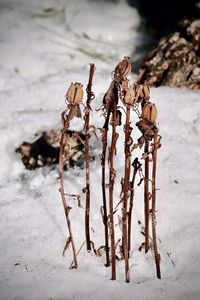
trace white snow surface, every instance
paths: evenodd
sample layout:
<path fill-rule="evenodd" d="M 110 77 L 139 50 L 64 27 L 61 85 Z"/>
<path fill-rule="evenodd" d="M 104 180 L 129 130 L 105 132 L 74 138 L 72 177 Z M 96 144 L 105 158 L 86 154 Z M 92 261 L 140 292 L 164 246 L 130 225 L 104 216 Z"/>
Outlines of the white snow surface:
<path fill-rule="evenodd" d="M 93 252 L 88 253 L 84 246 L 78 256 L 79 267 L 76 271 L 68 269 L 72 261 L 71 249 L 67 250 L 66 256 L 62 258 L 62 252 L 67 236 L 66 222 L 58 189 L 58 168 L 54 169 L 45 167 L 34 171 L 25 170 L 19 155 L 14 150 L 23 140 L 32 141 L 35 133 L 54 128 L 61 128 L 60 115 L 65 108 L 64 97 L 68 85 L 73 81 L 81 82 L 86 85 L 88 77 L 88 63 L 93 61 L 96 65 L 94 84 L 95 97 L 93 108 L 100 108 L 103 94 L 109 86 L 111 72 L 120 59 L 133 53 L 140 39 L 138 28 L 140 21 L 137 11 L 121 0 L 116 4 L 106 1 L 41 1 L 9 0 L 0 2 L 0 104 L 1 108 L 0 129 L 1 142 L 0 153 L 0 293 L 0 300 L 13 299 L 142 299 L 200 300 L 200 260 L 199 249 L 200 221 L 199 217 L 200 201 L 200 187 L 199 183 L 200 165 L 200 100 L 198 91 L 164 87 L 151 89 L 151 100 L 156 103 L 159 113 L 159 126 L 162 137 L 162 147 L 158 153 L 157 202 L 157 217 L 158 245 L 161 256 L 161 264 L 162 280 L 156 278 L 154 258 L 153 253 L 138 252 L 138 248 L 144 240 L 138 220 L 143 224 L 143 212 L 142 187 L 137 187 L 134 205 L 131 263 L 131 282 L 127 285 L 124 280 L 124 261 L 117 262 L 117 281 L 111 281 L 110 268 L 104 268 L 105 257 L 96 257 Z M 104 244 L 104 230 L 100 215 L 101 197 L 101 168 L 98 156 L 101 151 L 101 143 L 92 136 L 92 151 L 98 157 L 91 165 L 91 236 L 97 248 Z M 83 206 L 85 200 L 82 191 L 84 184 L 84 169 L 75 168 L 65 173 L 65 188 L 68 193 L 80 194 Z M 68 200 L 72 207 L 71 218 L 76 247 L 80 247 L 84 241 L 84 210 L 79 208 L 73 200 Z M 117 128 L 121 138 L 118 143 L 118 158 L 114 160 L 117 173 L 115 196 L 115 204 L 119 202 L 120 181 L 123 174 L 123 128 Z M 103 120 L 99 113 L 92 112 L 91 122 L 98 127 L 102 126 Z M 83 124 L 75 119 L 71 128 L 81 129 Z M 116 241 L 120 236 L 120 230 L 116 225 Z"/>

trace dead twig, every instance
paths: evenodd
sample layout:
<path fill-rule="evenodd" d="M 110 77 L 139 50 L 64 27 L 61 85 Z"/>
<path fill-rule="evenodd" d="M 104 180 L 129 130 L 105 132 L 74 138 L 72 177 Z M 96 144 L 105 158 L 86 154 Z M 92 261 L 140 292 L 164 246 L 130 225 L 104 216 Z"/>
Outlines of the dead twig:
<path fill-rule="evenodd" d="M 86 104 L 84 120 L 85 120 L 85 147 L 86 167 L 86 200 L 85 221 L 85 228 L 86 242 L 86 246 L 88 251 L 91 250 L 90 233 L 90 148 L 89 144 L 90 132 L 90 120 L 91 102 L 94 98 L 94 94 L 92 91 L 92 83 L 94 74 L 95 66 L 94 64 L 90 64 L 90 68 L 89 77 L 87 88 L 86 90 L 87 94 L 87 100 Z"/>

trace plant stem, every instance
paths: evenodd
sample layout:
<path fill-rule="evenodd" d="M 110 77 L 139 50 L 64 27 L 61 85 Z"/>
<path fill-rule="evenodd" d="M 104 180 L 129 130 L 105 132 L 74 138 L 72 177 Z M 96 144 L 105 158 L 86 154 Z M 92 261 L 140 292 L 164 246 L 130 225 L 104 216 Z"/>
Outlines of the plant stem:
<path fill-rule="evenodd" d="M 138 158 L 136 158 L 133 163 L 133 174 L 131 183 L 130 187 L 131 191 L 130 198 L 129 206 L 128 219 L 128 256 L 131 248 L 131 230 L 132 214 L 134 198 L 134 190 L 135 180 L 137 172 L 141 165 L 140 164 L 138 160 Z"/>
<path fill-rule="evenodd" d="M 160 262 L 160 255 L 158 252 L 157 242 L 156 231 L 156 174 L 157 160 L 157 156 L 158 138 L 158 131 L 157 127 L 154 131 L 154 138 L 153 155 L 152 153 L 153 158 L 152 177 L 152 231 L 153 243 L 155 258 L 156 268 L 157 276 L 160 280 L 161 279 Z"/>
<path fill-rule="evenodd" d="M 71 226 L 70 216 L 69 218 L 70 207 L 67 205 L 65 197 L 64 185 L 63 170 L 63 155 L 64 141 L 64 137 L 68 128 L 70 123 L 70 119 L 73 109 L 74 108 L 71 108 L 68 115 L 67 115 L 65 120 L 64 121 L 63 130 L 62 128 L 61 135 L 60 145 L 59 162 L 59 170 L 60 186 L 60 190 L 62 202 L 66 218 L 67 225 L 68 229 L 69 237 L 71 243 L 72 249 L 73 254 L 74 268 L 78 268 L 78 264 L 76 255 L 76 251 L 74 241 Z"/>
<path fill-rule="evenodd" d="M 111 240 L 111 266 L 112 272 L 111 279 L 114 280 L 116 279 L 116 265 L 115 246 L 115 238 L 114 225 L 113 204 L 113 195 L 115 179 L 116 173 L 115 174 L 114 163 L 114 156 L 116 153 L 116 144 L 118 135 L 116 132 L 117 114 L 117 110 L 118 92 L 116 84 L 115 84 L 113 88 L 114 99 L 110 100 L 112 101 L 112 136 L 111 145 L 109 153 L 109 204 L 110 220 Z"/>
<path fill-rule="evenodd" d="M 122 222 L 123 242 L 123 251 L 125 262 L 125 274 L 126 282 L 130 281 L 129 261 L 128 252 L 128 245 L 127 226 L 128 226 L 127 221 L 128 221 L 127 214 L 128 216 L 127 210 L 127 206 L 129 194 L 129 185 L 130 171 L 131 155 L 129 143 L 130 139 L 130 105 L 126 105 L 126 113 L 125 134 L 125 144 L 124 148 L 125 156 L 124 177 L 123 194 L 123 199 L 122 218 Z"/>
<path fill-rule="evenodd" d="M 145 253 L 147 253 L 149 249 L 149 158 L 148 154 L 149 150 L 149 141 L 146 139 L 145 141 L 144 154 L 148 155 L 145 158 L 145 167 L 144 190 L 144 211 L 145 219 L 144 217 L 145 229 Z"/>
<path fill-rule="evenodd" d="M 95 66 L 94 64 L 90 64 L 90 68 L 89 77 L 87 88 L 87 99 L 84 120 L 85 118 L 85 147 L 86 167 L 86 200 L 85 221 L 85 228 L 86 242 L 86 246 L 88 251 L 91 250 L 90 237 L 90 151 L 89 147 L 90 131 L 89 133 L 90 127 L 90 123 L 89 125 L 90 119 L 90 112 L 91 108 L 90 105 L 91 101 L 94 97 L 94 95 L 92 92 L 92 83 L 94 72 Z"/>
<path fill-rule="evenodd" d="M 103 125 L 102 138 L 102 156 L 101 160 L 102 170 L 102 187 L 103 207 L 103 217 L 105 236 L 105 245 L 106 259 L 106 263 L 105 265 L 106 267 L 110 266 L 109 249 L 108 230 L 108 225 L 107 206 L 106 196 L 105 177 L 105 165 L 106 159 L 107 143 L 107 139 L 108 129 L 111 112 L 111 107 L 109 106 L 104 126 Z"/>

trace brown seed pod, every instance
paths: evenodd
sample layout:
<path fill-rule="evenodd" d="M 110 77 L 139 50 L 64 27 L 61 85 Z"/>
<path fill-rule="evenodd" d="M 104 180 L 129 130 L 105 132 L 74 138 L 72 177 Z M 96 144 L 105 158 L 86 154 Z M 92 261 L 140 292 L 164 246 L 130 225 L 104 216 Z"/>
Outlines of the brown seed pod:
<path fill-rule="evenodd" d="M 129 105 L 133 105 L 134 104 L 136 99 L 135 88 L 133 87 L 129 87 L 126 92 L 124 99 L 125 104 Z"/>
<path fill-rule="evenodd" d="M 143 90 L 143 86 L 141 85 L 136 85 L 135 88 L 135 94 L 136 102 L 143 98 L 144 97 Z"/>
<path fill-rule="evenodd" d="M 126 91 L 128 88 L 128 81 L 124 80 L 120 83 L 120 90 L 122 90 Z"/>
<path fill-rule="evenodd" d="M 124 101 L 124 98 L 128 88 L 128 81 L 124 80 L 119 84 L 119 96 L 122 101 Z"/>
<path fill-rule="evenodd" d="M 150 96 L 150 89 L 147 83 L 145 82 L 143 86 L 143 90 L 144 98 L 145 100 L 149 100 Z"/>
<path fill-rule="evenodd" d="M 155 104 L 151 103 L 146 103 L 143 108 L 142 113 L 142 117 L 143 119 L 147 119 L 148 121 L 155 122 L 157 117 L 157 109 Z"/>
<path fill-rule="evenodd" d="M 154 123 L 147 121 L 149 120 L 143 119 L 141 120 L 140 121 L 136 123 L 136 125 L 138 128 L 142 133 L 143 134 L 147 135 L 148 133 L 148 136 L 151 132 L 151 129 L 152 131 L 154 127 L 155 129 L 155 127 Z"/>
<path fill-rule="evenodd" d="M 130 57 L 124 57 L 124 58 L 116 67 L 114 71 L 114 72 L 117 76 L 118 74 L 125 78 L 130 74 L 132 65 L 131 62 Z"/>
<path fill-rule="evenodd" d="M 77 83 L 78 82 L 74 83 L 71 83 L 70 87 L 69 87 L 67 92 L 66 95 L 66 100 L 70 103 L 68 104 L 74 105 L 78 105 L 82 102 L 83 96 L 83 87 L 81 83 Z"/>

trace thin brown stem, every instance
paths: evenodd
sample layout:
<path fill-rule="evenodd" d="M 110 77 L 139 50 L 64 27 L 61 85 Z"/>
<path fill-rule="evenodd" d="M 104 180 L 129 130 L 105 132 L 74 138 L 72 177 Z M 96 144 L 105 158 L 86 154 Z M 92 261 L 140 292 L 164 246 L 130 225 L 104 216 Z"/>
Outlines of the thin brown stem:
<path fill-rule="evenodd" d="M 116 264 L 115 245 L 115 239 L 114 224 L 113 203 L 113 198 L 114 186 L 116 174 L 114 167 L 114 157 L 116 153 L 116 144 L 118 136 L 116 132 L 117 114 L 117 109 L 118 91 L 116 85 L 114 85 L 113 92 L 115 98 L 111 100 L 112 102 L 112 136 L 111 145 L 109 153 L 109 203 L 110 221 L 111 241 L 111 266 L 112 272 L 111 279 L 114 280 L 116 279 Z"/>
<path fill-rule="evenodd" d="M 106 188 L 105 183 L 106 185 L 105 174 L 105 164 L 106 160 L 107 144 L 108 126 L 109 124 L 111 112 L 111 110 L 110 106 L 109 106 L 106 118 L 105 123 L 103 127 L 102 134 L 102 155 L 101 159 L 102 171 L 102 187 L 103 207 L 103 218 L 105 237 L 105 246 L 106 258 L 106 262 L 105 266 L 107 267 L 110 266 L 109 249 L 108 229 L 108 220 L 107 209 L 106 192 Z"/>
<path fill-rule="evenodd" d="M 64 120 L 63 128 L 61 132 L 60 148 L 59 159 L 59 172 L 60 186 L 60 190 L 62 202 L 65 214 L 68 229 L 70 244 L 71 242 L 72 250 L 73 254 L 74 268 L 77 268 L 78 266 L 77 258 L 76 255 L 76 251 L 73 237 L 71 225 L 70 216 L 69 218 L 70 207 L 67 205 L 65 197 L 64 183 L 63 170 L 63 156 L 64 142 L 64 138 L 66 134 L 66 132 L 69 126 L 71 115 L 73 112 L 73 108 L 71 108 L 69 112 L 69 113 Z"/>
<path fill-rule="evenodd" d="M 153 243 L 155 258 L 156 268 L 157 276 L 160 280 L 161 279 L 160 262 L 160 255 L 158 252 L 157 242 L 156 231 L 156 175 L 157 161 L 157 157 L 158 139 L 158 129 L 155 129 L 154 132 L 154 137 L 153 154 L 153 158 L 152 177 L 152 231 Z"/>
<path fill-rule="evenodd" d="M 149 249 L 149 158 L 148 154 L 149 150 L 149 141 L 147 140 L 145 141 L 144 154 L 146 155 L 145 160 L 144 183 L 144 213 L 145 219 L 144 217 L 145 229 L 145 253 L 147 253 Z"/>
<path fill-rule="evenodd" d="M 133 208 L 134 196 L 135 192 L 134 190 L 135 180 L 137 172 L 141 166 L 141 165 L 138 160 L 138 158 L 136 158 L 133 163 L 133 174 L 130 186 L 131 193 L 130 194 L 129 210 L 128 215 L 128 255 L 131 249 L 131 232 L 132 214 Z"/>
<path fill-rule="evenodd" d="M 123 198 L 122 219 L 122 223 L 123 243 L 123 253 L 125 261 L 125 274 L 126 282 L 130 282 L 129 260 L 128 253 L 128 237 L 127 232 L 128 220 L 128 216 L 127 207 L 129 195 L 129 181 L 130 175 L 131 155 L 129 143 L 130 141 L 130 105 L 126 105 L 126 113 L 125 134 L 125 146 L 124 150 L 125 154 L 124 178 L 123 191 Z"/>
<path fill-rule="evenodd" d="M 88 83 L 87 88 L 87 100 L 84 120 L 85 118 L 85 147 L 86 167 L 86 200 L 85 221 L 85 226 L 86 244 L 87 250 L 91 250 L 90 235 L 90 149 L 89 144 L 90 134 L 89 129 L 90 131 L 90 112 L 91 108 L 90 106 L 92 98 L 93 100 L 94 95 L 92 91 L 92 82 L 95 68 L 95 64 L 90 64 L 90 70 Z"/>

